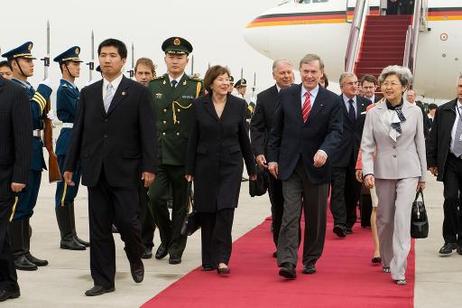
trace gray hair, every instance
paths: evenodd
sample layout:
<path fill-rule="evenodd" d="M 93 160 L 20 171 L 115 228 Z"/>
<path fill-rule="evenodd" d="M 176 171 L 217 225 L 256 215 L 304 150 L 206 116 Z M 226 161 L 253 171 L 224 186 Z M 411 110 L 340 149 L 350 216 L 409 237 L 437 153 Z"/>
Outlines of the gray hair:
<path fill-rule="evenodd" d="M 357 79 L 357 76 L 353 73 L 349 72 L 345 72 L 341 74 L 339 78 L 339 84 L 341 85 L 344 79 L 347 78 L 352 77 L 356 77 Z"/>
<path fill-rule="evenodd" d="M 308 64 L 314 62 L 314 61 L 318 61 L 320 66 L 321 71 L 324 71 L 324 64 L 320 57 L 318 55 L 314 54 L 306 54 L 300 61 L 299 67 L 300 69 L 303 64 Z"/>
<path fill-rule="evenodd" d="M 392 65 L 384 68 L 381 73 L 378 79 L 380 85 L 381 84 L 382 84 L 387 77 L 391 75 L 393 75 L 397 76 L 400 81 L 401 85 L 406 87 L 412 84 L 413 77 L 411 72 L 409 68 L 397 65 Z"/>
<path fill-rule="evenodd" d="M 276 59 L 273 63 L 272 67 L 272 71 L 275 72 L 277 68 L 278 65 L 282 64 L 286 64 L 293 68 L 293 65 L 291 61 L 287 59 L 283 58 L 279 59 Z"/>

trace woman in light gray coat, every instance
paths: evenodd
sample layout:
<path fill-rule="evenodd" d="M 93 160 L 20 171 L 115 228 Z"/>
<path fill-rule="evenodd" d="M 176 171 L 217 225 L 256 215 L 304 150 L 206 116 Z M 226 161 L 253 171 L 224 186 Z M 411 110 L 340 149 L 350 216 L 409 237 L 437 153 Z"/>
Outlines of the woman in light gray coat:
<path fill-rule="evenodd" d="M 377 224 L 384 272 L 391 272 L 392 279 L 399 285 L 406 284 L 405 274 L 407 257 L 411 247 L 410 224 L 412 204 L 417 190 L 425 188 L 426 160 L 422 113 L 419 107 L 411 104 L 403 98 L 403 94 L 412 82 L 412 75 L 408 68 L 398 66 L 388 66 L 382 72 L 379 78 L 379 82 L 385 99 L 367 113 L 361 145 L 365 186 L 372 189 L 375 185 L 379 201 L 379 206 L 377 212 Z"/>

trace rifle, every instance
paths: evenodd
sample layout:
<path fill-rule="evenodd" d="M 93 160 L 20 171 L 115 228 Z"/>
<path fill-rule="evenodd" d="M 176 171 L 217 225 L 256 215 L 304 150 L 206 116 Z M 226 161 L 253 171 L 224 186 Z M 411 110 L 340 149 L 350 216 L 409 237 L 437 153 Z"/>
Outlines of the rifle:
<path fill-rule="evenodd" d="M 85 64 L 89 66 L 89 82 L 91 82 L 93 78 L 92 75 L 93 75 L 94 65 L 95 56 L 94 51 L 94 33 L 92 29 L 91 36 L 91 61 Z"/>
<path fill-rule="evenodd" d="M 52 134 L 53 126 L 52 122 L 48 117 L 48 113 L 51 109 L 51 103 L 48 98 L 44 110 L 44 114 L 43 118 L 44 124 L 44 145 L 48 152 L 49 156 L 48 173 L 49 171 L 49 181 L 50 183 L 63 180 L 62 178 L 58 162 L 57 157 L 53 149 L 53 139 Z M 47 53 L 45 57 L 41 59 L 44 63 L 44 79 L 48 79 L 48 71 L 50 63 L 50 24 L 47 20 Z"/>
<path fill-rule="evenodd" d="M 132 69 L 128 70 L 129 76 L 132 80 L 134 77 L 135 60 L 134 49 L 134 45 L 132 42 L 131 47 L 131 68 Z"/>

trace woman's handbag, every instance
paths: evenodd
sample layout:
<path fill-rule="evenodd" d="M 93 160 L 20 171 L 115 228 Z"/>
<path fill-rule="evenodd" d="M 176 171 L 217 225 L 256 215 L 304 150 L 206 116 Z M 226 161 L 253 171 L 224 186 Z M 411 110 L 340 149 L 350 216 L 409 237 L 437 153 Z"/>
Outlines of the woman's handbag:
<path fill-rule="evenodd" d="M 188 195 L 187 200 L 189 211 L 189 213 L 187 214 L 181 229 L 181 234 L 184 235 L 190 236 L 191 235 L 200 228 L 200 221 L 199 214 L 195 211 L 194 206 L 194 202 L 192 186 L 192 182 L 188 182 L 187 191 Z"/>
<path fill-rule="evenodd" d="M 412 205 L 411 222 L 411 237 L 416 239 L 423 238 L 427 238 L 429 230 L 429 225 L 427 213 L 425 207 L 423 193 L 420 189 L 416 194 L 415 200 Z M 420 194 L 422 201 L 417 201 Z"/>
<path fill-rule="evenodd" d="M 257 171 L 257 177 L 255 181 L 249 180 L 249 193 L 251 197 L 257 196 L 261 196 L 265 194 L 268 188 L 269 183 L 268 175 L 265 169 L 261 169 L 258 165 L 256 169 Z"/>

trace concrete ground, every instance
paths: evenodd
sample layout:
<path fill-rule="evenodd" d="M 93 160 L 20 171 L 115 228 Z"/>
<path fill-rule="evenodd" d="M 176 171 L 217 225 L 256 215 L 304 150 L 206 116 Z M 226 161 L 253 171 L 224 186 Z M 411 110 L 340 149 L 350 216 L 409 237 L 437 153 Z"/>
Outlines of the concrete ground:
<path fill-rule="evenodd" d="M 54 196 L 55 184 L 48 184 L 46 180 L 48 175 L 44 172 L 42 185 L 36 210 L 31 222 L 33 228 L 32 251 L 37 257 L 49 259 L 50 264 L 34 272 L 18 271 L 21 294 L 20 298 L 2 303 L 2 307 L 19 307 L 23 308 L 36 307 L 80 307 L 84 306 L 97 307 L 138 307 L 187 273 L 200 265 L 200 231 L 190 237 L 181 265 L 168 265 L 168 258 L 159 261 L 155 259 L 145 260 L 145 278 L 142 284 L 135 284 L 131 277 L 128 264 L 119 235 L 115 235 L 117 250 L 116 292 L 110 294 L 96 297 L 86 297 L 83 292 L 92 286 L 89 268 L 89 251 L 72 251 L 59 249 L 59 237 L 54 210 Z M 425 196 L 426 205 L 430 218 L 430 235 L 428 239 L 416 241 L 416 268 L 415 308 L 453 307 L 462 301 L 462 256 L 455 254 L 451 257 L 441 258 L 437 253 L 442 243 L 441 231 L 442 217 L 442 185 L 430 177 Z M 257 225 L 270 215 L 268 196 L 250 198 L 248 194 L 248 184 L 243 182 L 239 207 L 236 212 L 233 234 L 235 240 Z M 87 197 L 85 186 L 80 192 L 76 201 L 76 221 L 79 237 L 88 240 Z M 156 230 L 155 241 L 156 249 L 159 243 L 159 238 Z"/>

